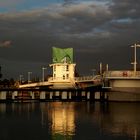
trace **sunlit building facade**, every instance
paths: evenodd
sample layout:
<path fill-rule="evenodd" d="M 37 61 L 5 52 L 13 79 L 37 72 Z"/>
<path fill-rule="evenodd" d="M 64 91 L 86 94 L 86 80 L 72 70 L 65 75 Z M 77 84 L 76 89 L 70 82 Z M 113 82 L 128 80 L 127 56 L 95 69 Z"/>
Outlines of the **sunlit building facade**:
<path fill-rule="evenodd" d="M 68 84 L 73 87 L 74 83 L 75 75 L 75 68 L 76 64 L 73 63 L 73 48 L 68 48 L 64 49 L 58 48 L 53 47 L 53 63 L 49 65 L 51 66 L 49 67 L 52 67 L 52 76 L 53 77 L 49 78 L 49 82 L 52 82 L 58 84 L 64 84 L 62 83 Z"/>

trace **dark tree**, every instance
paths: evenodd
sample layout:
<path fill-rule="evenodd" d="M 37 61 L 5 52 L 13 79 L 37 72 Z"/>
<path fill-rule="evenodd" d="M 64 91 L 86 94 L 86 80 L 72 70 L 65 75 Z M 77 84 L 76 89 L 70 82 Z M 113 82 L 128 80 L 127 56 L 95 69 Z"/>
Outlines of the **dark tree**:
<path fill-rule="evenodd" d="M 1 67 L 0 65 L 0 78 L 2 78 Z"/>

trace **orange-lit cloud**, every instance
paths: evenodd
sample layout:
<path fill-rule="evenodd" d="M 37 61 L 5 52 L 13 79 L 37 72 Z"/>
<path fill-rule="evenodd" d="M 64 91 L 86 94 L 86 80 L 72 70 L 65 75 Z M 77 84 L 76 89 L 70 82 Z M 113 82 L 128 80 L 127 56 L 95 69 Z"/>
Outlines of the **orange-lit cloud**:
<path fill-rule="evenodd" d="M 0 48 L 4 48 L 11 47 L 12 43 L 12 41 L 10 40 L 6 40 L 4 41 L 0 41 Z"/>

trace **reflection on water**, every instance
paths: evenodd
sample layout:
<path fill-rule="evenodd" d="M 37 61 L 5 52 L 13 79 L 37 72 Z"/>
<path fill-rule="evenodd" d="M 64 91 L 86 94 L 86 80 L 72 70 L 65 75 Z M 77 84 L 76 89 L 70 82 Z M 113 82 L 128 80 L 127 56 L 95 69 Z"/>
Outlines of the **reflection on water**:
<path fill-rule="evenodd" d="M 95 120 L 97 120 L 99 126 L 102 130 L 110 135 L 119 136 L 125 136 L 129 137 L 133 139 L 138 139 L 138 137 L 140 138 L 138 135 L 140 134 L 140 112 L 139 107 L 140 109 L 140 103 L 113 103 L 103 104 L 103 105 L 98 103 L 98 106 L 100 106 L 100 109 L 96 107 L 95 106 L 96 111 L 93 112 Z"/>
<path fill-rule="evenodd" d="M 113 102 L 109 103 L 101 103 L 97 102 L 93 103 L 87 102 L 44 102 L 40 103 L 39 102 L 35 103 L 9 103 L 11 104 L 1 103 L 0 106 L 0 130 L 1 134 L 0 136 L 0 140 L 13 140 L 11 139 L 18 140 L 26 140 L 30 139 L 36 140 L 41 139 L 41 140 L 45 139 L 54 140 L 91 140 L 93 139 L 98 140 L 102 140 L 106 139 L 110 140 L 114 139 L 125 140 L 129 139 L 136 140 L 140 139 L 140 103 L 117 103 Z"/>
<path fill-rule="evenodd" d="M 71 136 L 74 135 L 75 131 L 74 114 L 74 109 L 73 104 L 68 103 L 54 102 L 55 103 L 51 102 L 53 103 L 48 103 L 46 107 L 44 102 L 43 104 L 42 102 L 41 107 L 41 118 L 42 127 L 46 126 L 46 119 L 47 117 L 50 123 L 50 127 L 52 134 L 52 138 L 55 139 L 59 138 L 63 139 L 68 138 L 66 139 L 71 139 Z"/>

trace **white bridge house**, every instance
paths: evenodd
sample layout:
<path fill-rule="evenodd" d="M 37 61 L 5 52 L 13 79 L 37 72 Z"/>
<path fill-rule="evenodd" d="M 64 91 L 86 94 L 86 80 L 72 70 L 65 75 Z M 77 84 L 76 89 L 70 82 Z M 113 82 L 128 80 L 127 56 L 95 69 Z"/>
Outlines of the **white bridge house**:
<path fill-rule="evenodd" d="M 53 71 L 53 77 L 49 78 L 48 81 L 51 82 L 58 82 L 56 83 L 61 82 L 69 82 L 74 81 L 75 75 L 75 66 L 76 64 L 61 63 L 57 63 L 55 64 L 51 64 L 50 67 L 52 67 Z"/>
<path fill-rule="evenodd" d="M 49 65 L 52 69 L 52 78 L 51 76 L 48 80 L 49 83 L 53 83 L 53 88 L 70 88 L 75 86 L 75 79 L 74 81 L 75 75 L 75 68 L 76 64 L 73 63 L 73 48 L 69 48 L 63 49 L 53 47 L 53 63 Z"/>

